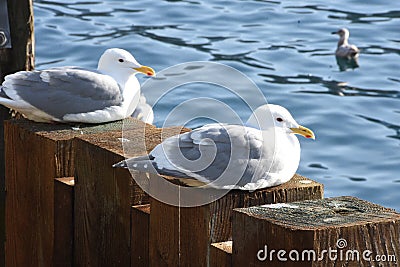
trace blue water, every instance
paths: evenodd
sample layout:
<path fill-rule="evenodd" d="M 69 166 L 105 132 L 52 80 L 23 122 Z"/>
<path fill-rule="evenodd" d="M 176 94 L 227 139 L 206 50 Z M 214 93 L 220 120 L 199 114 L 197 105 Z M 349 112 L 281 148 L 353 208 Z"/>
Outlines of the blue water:
<path fill-rule="evenodd" d="M 34 4 L 36 44 L 36 65 L 38 69 L 66 65 L 76 65 L 96 68 L 98 57 L 106 48 L 119 47 L 131 51 L 142 64 L 151 66 L 157 71 L 181 63 L 191 61 L 208 61 L 222 63 L 240 70 L 255 82 L 269 102 L 279 104 L 288 108 L 299 123 L 313 129 L 317 136 L 316 142 L 301 138 L 302 158 L 298 173 L 325 184 L 325 196 L 353 195 L 400 211 L 400 32 L 400 1 L 385 0 L 375 1 L 356 1 L 334 0 L 300 2 L 296 1 L 207 1 L 203 0 L 171 1 L 89 1 L 45 1 L 35 0 Z M 181 102 L 196 97 L 211 97 L 230 104 L 241 118 L 246 119 L 250 114 L 233 95 L 212 86 L 187 86 L 172 91 L 159 100 L 150 89 L 143 92 L 154 107 L 156 124 L 160 126 L 170 110 Z M 333 54 L 338 37 L 330 32 L 346 26 L 351 32 L 350 41 L 361 49 L 358 68 L 340 71 Z M 217 106 L 191 106 L 198 118 L 187 123 L 176 118 L 175 123 L 196 127 L 208 121 L 201 117 L 206 110 L 218 112 Z"/>

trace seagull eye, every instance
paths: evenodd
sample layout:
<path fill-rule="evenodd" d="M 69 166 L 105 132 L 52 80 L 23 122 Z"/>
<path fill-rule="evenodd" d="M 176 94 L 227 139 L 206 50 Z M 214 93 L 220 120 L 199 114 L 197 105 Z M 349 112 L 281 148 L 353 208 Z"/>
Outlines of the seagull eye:
<path fill-rule="evenodd" d="M 118 61 L 122 63 L 123 61 L 124 63 L 124 60 L 120 58 Z"/>
<path fill-rule="evenodd" d="M 283 120 L 283 119 L 279 117 L 275 119 L 279 122 L 282 122 Z"/>

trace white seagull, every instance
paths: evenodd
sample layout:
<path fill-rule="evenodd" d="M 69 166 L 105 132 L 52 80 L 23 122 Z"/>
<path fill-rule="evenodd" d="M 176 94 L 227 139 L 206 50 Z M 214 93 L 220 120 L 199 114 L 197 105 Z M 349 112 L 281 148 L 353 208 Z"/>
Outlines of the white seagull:
<path fill-rule="evenodd" d="M 153 77 L 155 73 L 152 68 L 139 64 L 131 54 L 125 50 L 117 48 L 113 48 L 105 51 L 99 59 L 97 71 L 73 66 L 52 68 L 40 71 L 22 71 L 6 76 L 5 80 L 0 88 L 0 104 L 17 111 L 27 118 L 37 122 L 87 123 L 101 123 L 123 119 L 130 116 L 134 111 L 139 101 L 140 95 L 140 85 L 134 74 L 141 73 Z"/>
<path fill-rule="evenodd" d="M 348 40 L 350 35 L 349 30 L 345 28 L 342 28 L 335 32 L 332 32 L 332 34 L 337 34 L 341 37 L 340 38 L 338 42 L 337 47 L 335 54 L 338 57 L 358 57 L 359 53 L 359 49 L 354 45 L 348 43 Z"/>
<path fill-rule="evenodd" d="M 113 165 L 113 167 L 127 168 L 147 172 L 184 178 L 194 178 L 215 188 L 251 190 L 279 185 L 288 181 L 292 178 L 298 167 L 300 159 L 300 145 L 295 133 L 308 138 L 316 139 L 314 133 L 309 129 L 299 125 L 284 107 L 277 105 L 267 104 L 258 107 L 248 120 L 246 126 L 227 124 L 208 124 L 189 132 L 173 136 L 165 140 L 151 151 L 149 155 L 127 159 Z"/>

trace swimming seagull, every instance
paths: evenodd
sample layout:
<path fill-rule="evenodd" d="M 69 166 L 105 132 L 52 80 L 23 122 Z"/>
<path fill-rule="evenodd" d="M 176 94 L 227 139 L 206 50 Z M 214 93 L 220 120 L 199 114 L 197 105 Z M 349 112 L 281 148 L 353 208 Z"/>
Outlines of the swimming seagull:
<path fill-rule="evenodd" d="M 332 32 L 332 34 L 337 34 L 341 37 L 340 38 L 338 42 L 337 47 L 335 54 L 338 57 L 357 57 L 359 54 L 359 49 L 354 45 L 352 45 L 348 43 L 349 35 L 350 35 L 349 30 L 345 28 L 342 28 L 335 32 Z"/>
<path fill-rule="evenodd" d="M 97 71 L 78 67 L 57 67 L 39 71 L 22 71 L 6 76 L 1 88 L 0 97 L 0 104 L 19 112 L 25 117 L 36 122 L 90 123 L 101 123 L 123 119 L 130 116 L 134 112 L 140 96 L 140 85 L 135 75 L 141 73 L 150 76 L 156 75 L 152 68 L 140 65 L 128 51 L 116 47 L 105 51 L 99 59 Z"/>
<path fill-rule="evenodd" d="M 295 133 L 308 138 L 316 139 L 314 133 L 309 129 L 299 125 L 293 118 L 287 109 L 279 105 L 267 104 L 257 108 L 247 122 L 246 126 L 227 124 L 208 124 L 189 132 L 173 136 L 166 139 L 152 150 L 149 155 L 127 159 L 113 165 L 113 167 L 127 168 L 147 172 L 184 178 L 194 178 L 215 188 L 251 190 L 278 185 L 289 181 L 295 173 L 298 167 L 300 159 L 300 145 Z"/>

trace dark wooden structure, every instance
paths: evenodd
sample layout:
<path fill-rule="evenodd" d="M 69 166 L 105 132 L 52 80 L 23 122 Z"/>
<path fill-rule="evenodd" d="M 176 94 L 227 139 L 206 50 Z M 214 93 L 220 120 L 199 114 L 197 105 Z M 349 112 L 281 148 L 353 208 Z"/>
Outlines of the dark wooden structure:
<path fill-rule="evenodd" d="M 131 206 L 148 203 L 148 197 L 134 181 L 127 170 L 111 168 L 113 164 L 123 159 L 124 155 L 121 141 L 123 124 L 125 130 L 136 136 L 134 150 L 131 155 L 143 155 L 160 143 L 161 139 L 180 132 L 181 128 L 159 129 L 151 125 L 147 125 L 135 119 L 131 119 L 102 125 L 84 126 L 76 130 L 67 125 L 56 125 L 37 123 L 22 119 L 5 122 L 6 158 L 8 163 L 6 167 L 6 227 L 7 231 L 6 254 L 6 266 L 66 266 L 115 266 L 126 266 L 130 264 L 131 216 Z M 72 231 L 73 236 L 65 236 Z M 74 177 L 74 185 L 71 178 L 63 177 Z M 73 242 L 73 249 L 71 252 L 71 242 Z"/>
<path fill-rule="evenodd" d="M 148 237 L 149 255 L 168 248 L 167 239 L 163 240 L 151 233 L 158 233 L 165 237 L 171 234 L 176 237 L 177 232 L 163 226 L 177 222 L 177 209 L 151 199 L 152 207 L 150 215 L 144 212 L 142 220 L 134 214 L 141 214 L 131 206 L 149 203 L 149 198 L 136 184 L 128 170 L 111 168 L 113 164 L 123 159 L 122 136 L 122 122 L 118 122 L 96 126 L 88 126 L 75 130 L 67 125 L 55 125 L 36 123 L 24 119 L 7 121 L 5 128 L 7 164 L 6 173 L 7 198 L 6 202 L 7 224 L 6 262 L 8 266 L 100 266 L 128 266 L 136 259 L 147 262 L 145 247 L 137 259 L 131 251 L 137 239 L 146 242 L 146 226 L 150 231 Z M 194 208 L 182 209 L 181 230 L 188 234 L 179 237 L 184 239 L 198 227 L 196 235 L 199 239 L 198 246 L 189 249 L 199 248 L 199 262 L 206 261 L 210 244 L 230 237 L 232 208 L 275 202 L 322 198 L 322 186 L 303 177 L 297 176 L 284 186 L 252 192 L 235 191 L 214 204 Z M 131 156 L 145 154 L 165 138 L 181 131 L 180 127 L 168 129 L 160 129 L 140 122 L 134 119 L 125 120 L 125 131 L 136 137 L 133 144 L 134 149 Z M 135 235 L 131 223 L 136 220 L 142 221 L 143 235 Z M 199 224 L 191 223 L 190 216 L 197 216 Z M 212 233 L 209 223 L 213 220 L 217 220 Z M 175 255 L 177 247 L 172 245 L 170 255 Z M 74 185 L 71 178 L 62 177 L 74 177 Z"/>
<path fill-rule="evenodd" d="M 122 211 L 117 209 L 129 202 L 127 206 L 123 208 L 128 218 L 124 222 L 125 230 L 129 228 L 130 206 L 148 201 L 147 196 L 137 187 L 132 187 L 133 183 L 128 171 L 110 168 L 112 164 L 123 159 L 123 151 L 120 139 L 122 135 L 122 122 L 117 122 L 104 125 L 82 127 L 78 130 L 74 130 L 68 125 L 56 125 L 37 123 L 22 119 L 6 121 L 5 126 L 6 154 L 7 163 L 6 170 L 6 186 L 7 190 L 6 209 L 6 225 L 7 229 L 6 258 L 7 266 L 52 266 L 55 252 L 54 247 L 55 233 L 59 230 L 55 229 L 55 215 L 58 204 L 54 192 L 63 186 L 58 180 L 54 190 L 54 178 L 75 176 L 74 197 L 74 221 L 82 220 L 82 224 L 88 225 L 93 224 L 92 229 L 103 227 L 97 221 L 87 220 L 89 216 L 100 216 L 100 221 Z M 161 132 L 153 126 L 132 119 L 124 124 L 129 124 L 144 136 L 143 132 L 146 128 L 150 140 L 156 140 L 154 132 Z M 75 227 L 75 244 L 79 247 L 82 236 L 93 238 L 100 238 L 97 232 L 90 232 L 85 228 Z M 74 253 L 75 257 L 80 259 L 94 255 L 93 259 L 97 257 L 96 250 L 92 247 L 89 253 L 82 249 Z M 120 153 L 115 153 L 105 149 L 107 145 L 113 145 L 113 150 Z M 105 241 L 101 243 L 89 243 L 107 246 L 111 242 Z M 142 154 L 147 152 L 143 147 L 138 147 Z M 119 175 L 117 180 L 114 171 Z M 78 235 L 80 229 L 84 233 Z M 122 226 L 116 222 L 118 227 Z M 108 143 L 103 142 L 108 139 Z"/>
<path fill-rule="evenodd" d="M 55 125 L 36 123 L 22 119 L 6 121 L 5 125 L 6 183 L 7 196 L 6 201 L 6 266 L 52 266 L 53 262 L 55 225 L 55 211 L 54 178 L 70 177 L 75 175 L 75 152 L 73 144 L 74 137 L 96 134 L 100 131 L 113 132 L 120 132 L 122 123 L 111 124 L 107 127 L 99 128 L 95 126 L 83 128 L 79 131 L 71 129 L 69 125 Z M 29 234 L 23 235 L 24 232 Z"/>
<path fill-rule="evenodd" d="M 318 200 L 303 201 L 280 205 L 269 205 L 262 207 L 253 207 L 235 210 L 233 224 L 233 266 L 307 266 L 311 267 L 347 266 L 354 267 L 387 266 L 397 266 L 400 258 L 400 214 L 390 209 L 362 200 L 352 197 L 338 197 Z"/>
<path fill-rule="evenodd" d="M 323 248 L 322 244 L 332 244 L 339 236 L 383 255 L 387 251 L 398 256 L 399 227 L 398 214 L 388 209 L 350 198 L 320 200 L 323 195 L 323 185 L 296 174 L 291 181 L 279 186 L 250 192 L 233 190 L 220 199 L 204 205 L 193 207 L 179 207 L 168 205 L 149 196 L 136 183 L 138 178 L 146 180 L 150 188 L 160 186 L 160 181 L 168 182 L 164 178 L 144 173 L 112 168 L 113 164 L 125 158 L 121 141 L 129 132 L 131 149 L 129 156 L 143 155 L 167 137 L 185 130 L 179 127 L 160 129 L 133 119 L 94 126 L 83 126 L 76 131 L 67 125 L 53 125 L 36 123 L 22 119 L 6 121 L 5 128 L 7 168 L 6 182 L 7 190 L 6 207 L 7 219 L 6 266 L 219 266 L 241 266 L 245 263 L 260 264 L 253 259 L 266 242 L 286 249 Z M 273 208 L 253 207 L 269 203 L 288 203 Z M 297 265 L 302 266 L 331 266 L 326 262 L 322 265 Z M 179 183 L 174 178 L 166 177 L 170 182 Z M 300 207 L 289 213 L 292 206 Z"/>
<path fill-rule="evenodd" d="M 210 247 L 212 243 L 230 240 L 232 235 L 231 223 L 233 209 L 241 207 L 247 207 L 271 203 L 284 202 L 289 202 L 310 199 L 319 199 L 323 197 L 323 189 L 322 185 L 299 175 L 295 175 L 290 181 L 280 186 L 257 190 L 252 192 L 239 190 L 232 190 L 221 198 L 209 204 L 196 207 L 178 207 L 169 205 L 152 198 L 150 200 L 151 209 L 150 218 L 150 236 L 149 257 L 151 266 L 207 266 L 210 258 Z M 157 184 L 152 186 L 160 186 Z"/>

